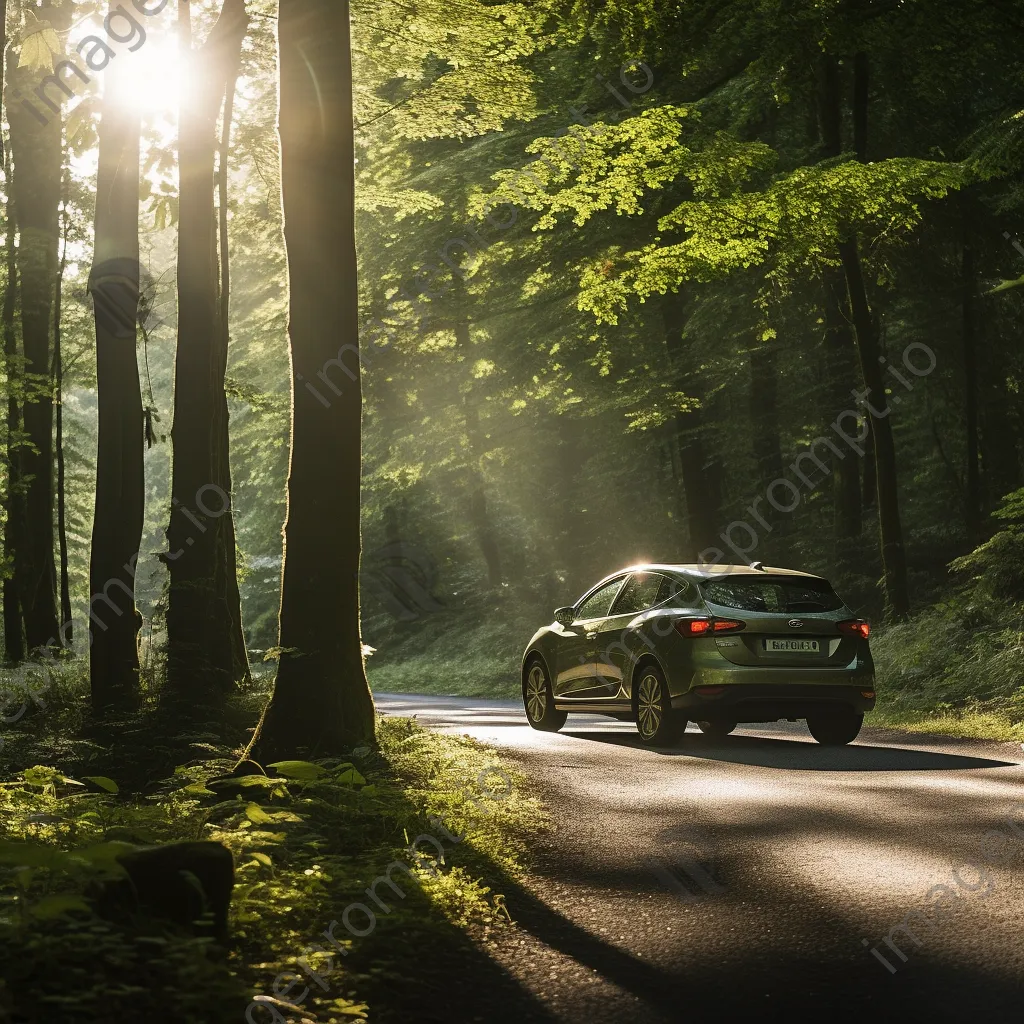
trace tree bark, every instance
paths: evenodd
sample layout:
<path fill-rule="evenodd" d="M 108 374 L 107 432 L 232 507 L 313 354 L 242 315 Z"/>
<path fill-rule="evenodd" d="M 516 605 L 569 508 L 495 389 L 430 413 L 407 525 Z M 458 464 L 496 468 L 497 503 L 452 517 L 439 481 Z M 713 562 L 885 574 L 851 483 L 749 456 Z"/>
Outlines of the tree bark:
<path fill-rule="evenodd" d="M 468 504 L 469 516 L 487 571 L 488 585 L 492 588 L 500 587 L 502 580 L 502 563 L 494 526 L 489 513 L 484 478 L 480 467 L 483 454 L 483 444 L 479 422 L 479 413 L 471 391 L 464 396 L 463 405 L 468 444 L 469 469 Z M 454 328 L 458 347 L 465 357 L 469 358 L 471 346 L 471 329 L 468 320 L 460 318 L 455 321 Z M 462 295 L 462 288 L 457 288 L 457 295 Z"/>
<path fill-rule="evenodd" d="M 174 387 L 172 506 L 167 532 L 168 552 L 163 556 L 169 568 L 168 629 L 168 698 L 186 708 L 214 704 L 234 687 L 240 611 L 230 603 L 238 595 L 233 571 L 234 545 L 231 517 L 230 476 L 227 464 L 227 413 L 224 383 L 226 359 L 217 258 L 214 171 L 218 143 L 216 124 L 248 25 L 244 0 L 225 0 L 219 18 L 201 50 L 185 49 L 179 133 L 178 335 Z M 189 5 L 179 4 L 183 39 L 190 39 Z"/>
<path fill-rule="evenodd" d="M 324 401 L 293 383 L 292 436 L 280 625 L 280 662 L 273 695 L 252 747 L 262 761 L 302 751 L 319 756 L 338 754 L 374 740 L 374 711 L 361 653 L 358 577 L 360 560 L 361 392 L 359 367 L 359 316 L 355 238 L 353 109 L 349 5 L 347 0 L 281 0 L 278 26 L 280 51 L 280 123 L 285 240 L 289 263 L 291 359 L 296 378 L 314 379 L 319 372 L 344 375 L 343 393 Z"/>
<path fill-rule="evenodd" d="M 22 451 L 22 474 L 26 484 L 22 590 L 20 596 L 29 651 L 56 647 L 59 642 L 54 551 L 54 525 L 53 446 L 54 408 L 51 369 L 51 329 L 59 240 L 59 210 L 61 194 L 62 147 L 61 118 L 54 116 L 44 126 L 20 104 L 7 105 L 13 166 L 12 194 L 18 210 L 19 243 L 16 258 L 20 285 L 25 391 L 23 415 L 27 444 Z M 60 31 L 70 26 L 70 8 L 46 3 L 35 9 L 36 17 Z M 30 96 L 38 74 L 30 67 L 9 70 L 8 80 Z"/>
<path fill-rule="evenodd" d="M 59 595 L 61 615 L 61 638 L 68 646 L 73 639 L 73 625 L 70 592 L 68 550 L 66 526 L 65 463 L 64 449 L 63 404 L 62 302 L 62 291 L 67 262 L 67 252 L 70 215 L 68 207 L 67 178 L 64 178 L 62 224 L 63 243 L 55 290 L 54 307 L 54 344 L 53 365 L 54 391 L 56 404 L 55 427 L 57 526 L 59 554 Z"/>
<path fill-rule="evenodd" d="M 141 621 L 135 605 L 135 574 L 144 526 L 144 423 L 137 353 L 137 327 L 140 293 L 139 236 L 139 190 L 141 111 L 127 101 L 116 63 L 106 73 L 99 139 L 94 261 L 88 284 L 94 302 L 98 405 L 98 435 L 96 493 L 90 564 L 91 622 L 90 677 L 93 711 L 133 704 L 139 687 L 138 629 Z"/>
<path fill-rule="evenodd" d="M 3 610 L 5 660 L 16 664 L 25 658 L 24 630 L 20 600 L 20 573 L 21 547 L 20 540 L 24 519 L 23 501 L 21 491 L 20 455 L 21 413 L 17 396 L 19 375 L 15 314 L 17 299 L 17 271 L 15 237 L 16 228 L 14 202 L 8 195 L 6 211 L 6 264 L 7 278 L 2 314 L 5 360 L 8 388 L 6 418 L 5 455 L 7 478 L 3 540 L 4 549 Z M 6 180 L 9 181 L 9 167 L 5 162 Z"/>
<path fill-rule="evenodd" d="M 967 227 L 965 219 L 961 269 L 962 341 L 964 380 L 964 403 L 966 427 L 965 518 L 969 536 L 975 540 L 978 536 L 981 524 L 982 502 L 979 457 L 979 436 L 978 381 L 975 302 L 976 286 L 973 252 L 967 236 Z"/>
<path fill-rule="evenodd" d="M 675 432 L 681 472 L 681 486 L 685 495 L 691 555 L 695 558 L 704 550 L 715 545 L 720 527 L 718 520 L 721 501 L 721 468 L 717 461 L 706 449 L 702 408 L 698 406 L 688 411 L 678 411 L 675 416 Z M 699 403 L 701 388 L 696 376 L 688 371 L 689 354 L 684 336 L 686 319 L 684 298 L 678 293 L 669 293 L 661 300 L 668 358 L 677 388 L 693 396 Z"/>
<path fill-rule="evenodd" d="M 891 409 L 886 392 L 882 374 L 880 345 L 867 297 L 857 243 L 853 237 L 840 242 L 839 250 L 846 275 L 862 370 L 868 400 L 876 411 L 870 417 L 874 447 L 879 525 L 886 601 L 893 617 L 900 621 L 909 616 L 909 597 L 905 554 L 900 516 L 895 447 L 890 418 Z"/>
<path fill-rule="evenodd" d="M 752 450 L 755 458 L 759 483 L 765 487 L 783 475 L 783 462 L 780 437 L 778 403 L 778 378 L 775 361 L 775 354 L 770 342 L 760 342 L 750 351 L 750 397 L 749 402 L 752 430 Z"/>
<path fill-rule="evenodd" d="M 830 266 L 823 269 L 825 390 L 824 424 L 830 424 L 847 406 L 850 390 L 857 378 L 855 342 L 851 328 L 846 285 L 842 269 Z M 830 461 L 833 478 L 833 530 L 837 567 L 844 568 L 855 556 L 855 545 L 851 542 L 861 535 L 861 504 L 859 467 L 854 459 L 833 456 Z M 825 159 L 840 157 L 843 151 L 841 85 L 838 61 L 834 55 L 826 53 L 820 57 L 818 99 L 820 148 Z M 867 142 L 857 137 L 861 146 Z M 866 134 L 866 122 L 862 127 Z"/>
<path fill-rule="evenodd" d="M 240 48 L 230 54 L 219 151 L 218 172 L 218 202 L 219 224 L 221 353 L 223 367 L 220 378 L 226 373 L 230 334 L 230 301 L 231 287 L 228 215 L 229 191 L 229 162 L 231 131 L 241 52 Z M 222 579 L 218 587 L 223 593 L 231 620 L 232 668 L 233 679 L 247 683 L 252 680 L 241 615 L 241 601 L 237 576 L 236 542 L 233 514 L 217 520 L 223 531 L 222 541 L 224 557 L 218 561 Z M 232 494 L 232 477 L 230 464 L 229 416 L 225 394 L 219 410 L 218 431 L 219 485 L 226 494 Z"/>

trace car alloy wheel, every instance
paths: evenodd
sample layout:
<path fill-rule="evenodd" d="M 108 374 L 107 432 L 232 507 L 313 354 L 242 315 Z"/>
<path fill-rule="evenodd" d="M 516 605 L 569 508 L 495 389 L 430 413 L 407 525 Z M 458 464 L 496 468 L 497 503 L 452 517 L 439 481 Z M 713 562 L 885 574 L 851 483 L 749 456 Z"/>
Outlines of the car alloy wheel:
<path fill-rule="evenodd" d="M 566 721 L 567 713 L 556 709 L 550 683 L 543 662 L 536 656 L 529 664 L 523 686 L 523 698 L 528 721 L 533 728 L 543 731 L 558 731 Z"/>
<path fill-rule="evenodd" d="M 660 670 L 653 666 L 648 666 L 642 670 L 636 690 L 636 724 L 641 741 L 652 746 L 668 745 L 677 741 L 685 729 L 686 722 L 672 710 L 668 690 Z"/>

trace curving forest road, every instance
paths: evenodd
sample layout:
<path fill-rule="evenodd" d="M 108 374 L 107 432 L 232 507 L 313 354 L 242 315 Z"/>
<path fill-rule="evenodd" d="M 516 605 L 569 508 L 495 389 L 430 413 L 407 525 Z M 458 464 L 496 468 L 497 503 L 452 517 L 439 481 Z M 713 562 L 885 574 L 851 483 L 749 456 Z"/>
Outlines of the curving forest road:
<path fill-rule="evenodd" d="M 508 890 L 508 907 L 519 928 L 485 951 L 499 984 L 471 987 L 444 1019 L 472 1021 L 519 1020 L 574 1022 L 726 1021 L 752 1012 L 765 1021 L 835 1020 L 1020 1022 L 1024 1008 L 1024 784 L 1024 758 L 1019 745 L 925 737 L 865 728 L 855 745 L 831 750 L 814 744 L 802 723 L 743 727 L 725 741 L 711 741 L 691 727 L 678 747 L 654 751 L 640 746 L 632 726 L 592 716 L 571 716 L 560 735 L 530 730 L 518 701 L 376 694 L 377 707 L 386 714 L 414 716 L 425 726 L 467 734 L 499 748 L 529 776 L 551 813 L 553 827 L 538 846 L 526 885 Z"/>

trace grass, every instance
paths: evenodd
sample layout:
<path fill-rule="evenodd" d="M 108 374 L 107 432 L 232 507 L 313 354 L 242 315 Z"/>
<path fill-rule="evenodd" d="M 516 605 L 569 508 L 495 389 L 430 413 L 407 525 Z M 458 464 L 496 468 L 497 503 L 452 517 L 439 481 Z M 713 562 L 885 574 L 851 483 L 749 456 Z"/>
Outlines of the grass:
<path fill-rule="evenodd" d="M 388 630 L 376 653 L 367 661 L 367 672 L 372 689 L 378 692 L 441 694 L 471 697 L 516 698 L 521 694 L 520 664 L 523 651 L 532 631 L 529 606 L 515 600 L 506 600 L 499 604 L 459 609 L 444 609 L 402 626 L 402 631 Z"/>
<path fill-rule="evenodd" d="M 409 1020 L 438 997 L 434 977 L 465 969 L 474 984 L 494 983 L 483 948 L 509 923 L 502 896 L 520 876 L 529 838 L 545 825 L 541 809 L 495 752 L 465 737 L 431 733 L 404 719 L 379 719 L 377 750 L 360 748 L 341 758 L 298 769 L 226 799 L 207 790 L 205 782 L 230 770 L 265 695 L 253 690 L 234 701 L 220 733 L 196 726 L 172 735 L 154 728 L 151 710 L 124 724 L 116 736 L 89 727 L 83 702 L 83 665 L 68 663 L 43 696 L 46 706 L 3 728 L 0 782 L 0 1020 L 78 1024 L 152 1018 L 198 1024 L 213 1020 L 243 1020 L 248 1007 L 256 1023 L 315 1015 L 320 1022 Z M 236 872 L 228 950 L 154 919 L 115 924 L 96 913 L 94 897 L 102 866 L 89 860 L 109 842 L 144 844 L 213 839 L 233 850 Z M 354 916 L 360 937 L 335 924 L 353 903 L 371 904 L 366 890 L 394 864 L 401 897 L 382 881 L 375 890 L 389 909 L 379 910 L 370 929 L 361 911 Z M 305 961 L 323 980 L 323 987 L 301 973 L 303 951 L 316 943 L 326 950 Z M 76 784 L 90 775 L 110 778 L 118 792 Z M 275 985 L 301 1008 L 275 1003 Z M 417 837 L 430 835 L 441 844 L 420 840 L 418 857 L 408 849 Z M 327 929 L 345 950 L 331 949 Z M 289 986 L 289 973 L 308 982 Z"/>

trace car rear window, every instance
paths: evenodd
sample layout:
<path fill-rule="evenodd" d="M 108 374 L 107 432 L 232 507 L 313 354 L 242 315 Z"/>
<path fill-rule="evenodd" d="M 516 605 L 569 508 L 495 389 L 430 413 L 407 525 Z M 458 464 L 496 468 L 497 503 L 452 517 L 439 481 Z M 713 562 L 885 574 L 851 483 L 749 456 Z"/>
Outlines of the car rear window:
<path fill-rule="evenodd" d="M 738 578 L 705 581 L 701 587 L 706 601 L 725 607 L 754 612 L 807 613 L 838 610 L 844 604 L 827 581 L 818 579 L 795 579 L 787 577 Z"/>

